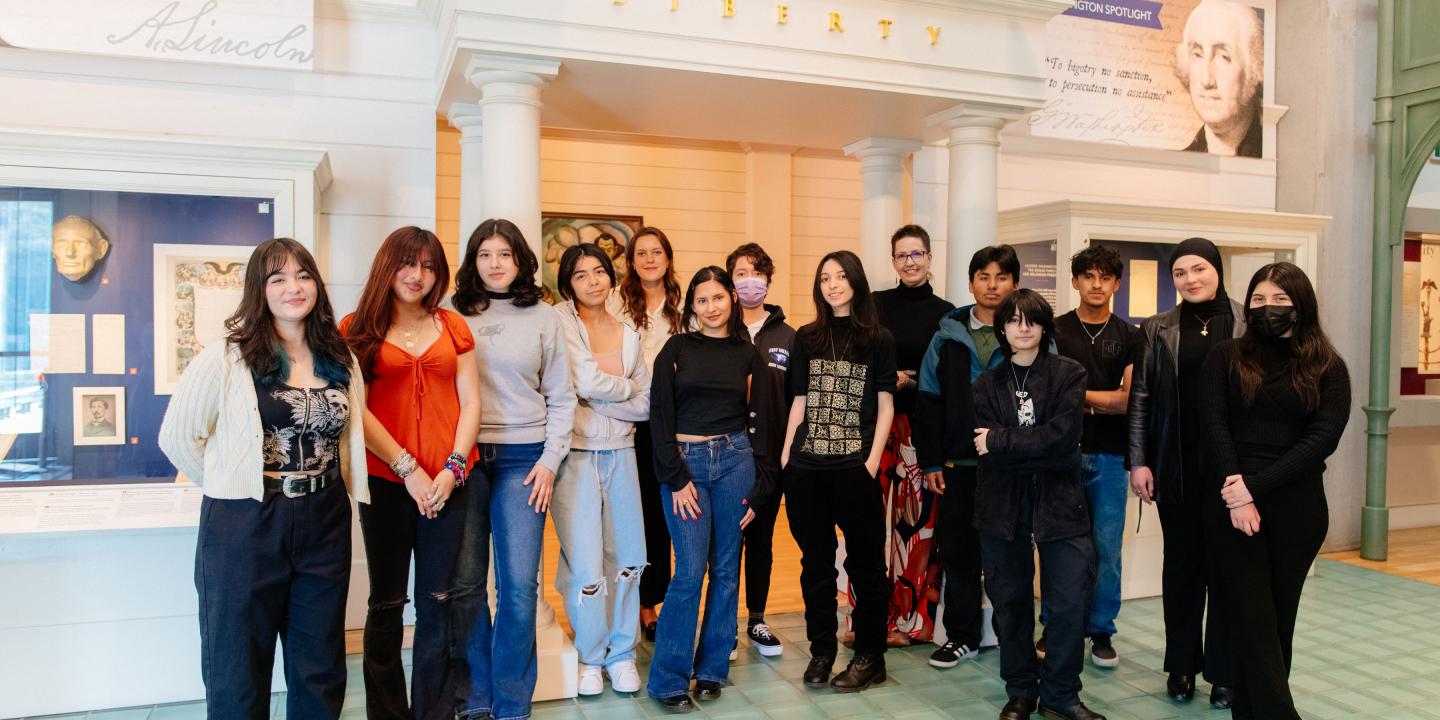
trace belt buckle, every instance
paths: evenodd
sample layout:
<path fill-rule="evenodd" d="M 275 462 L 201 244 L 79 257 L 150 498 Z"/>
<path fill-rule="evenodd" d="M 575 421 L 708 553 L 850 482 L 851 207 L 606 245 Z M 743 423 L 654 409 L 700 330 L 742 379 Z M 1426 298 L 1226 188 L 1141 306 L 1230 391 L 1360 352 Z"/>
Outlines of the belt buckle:
<path fill-rule="evenodd" d="M 314 488 L 314 477 L 303 475 L 286 475 L 281 477 L 281 490 L 285 497 L 290 498 L 297 498 L 313 492 Z M 310 480 L 309 487 L 292 482 L 297 480 L 301 481 Z"/>

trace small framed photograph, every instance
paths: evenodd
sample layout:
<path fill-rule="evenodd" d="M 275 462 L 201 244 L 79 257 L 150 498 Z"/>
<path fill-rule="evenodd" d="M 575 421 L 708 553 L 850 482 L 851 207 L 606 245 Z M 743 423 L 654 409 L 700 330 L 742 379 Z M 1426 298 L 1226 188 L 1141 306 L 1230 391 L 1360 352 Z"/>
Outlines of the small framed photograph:
<path fill-rule="evenodd" d="M 124 445 L 126 441 L 125 387 L 74 387 L 73 392 L 73 411 L 72 420 L 74 445 Z"/>

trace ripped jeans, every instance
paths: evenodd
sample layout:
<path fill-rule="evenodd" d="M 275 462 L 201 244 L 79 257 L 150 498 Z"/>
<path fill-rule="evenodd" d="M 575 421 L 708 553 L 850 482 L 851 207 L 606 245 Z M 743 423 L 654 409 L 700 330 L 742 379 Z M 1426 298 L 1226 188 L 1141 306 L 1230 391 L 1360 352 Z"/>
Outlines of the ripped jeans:
<path fill-rule="evenodd" d="M 639 618 L 639 582 L 648 561 L 635 454 L 633 447 L 610 450 L 572 450 L 561 465 L 554 489 L 551 513 L 561 545 L 555 587 L 564 600 L 565 611 L 575 632 L 575 643 L 580 663 L 607 667 L 621 661 L 634 660 Z"/>
<path fill-rule="evenodd" d="M 365 547 L 370 584 L 363 659 L 367 717 L 372 720 L 394 718 L 453 718 L 457 693 L 467 682 L 465 664 L 452 662 L 453 646 L 463 647 L 463 639 L 456 639 L 451 607 L 455 565 L 467 520 L 466 488 L 457 486 L 436 519 L 424 519 L 403 484 L 370 475 L 369 479 L 371 502 L 359 505 L 359 516 Z M 408 698 L 401 652 L 412 551 L 415 559 L 415 626 L 412 687 Z"/>

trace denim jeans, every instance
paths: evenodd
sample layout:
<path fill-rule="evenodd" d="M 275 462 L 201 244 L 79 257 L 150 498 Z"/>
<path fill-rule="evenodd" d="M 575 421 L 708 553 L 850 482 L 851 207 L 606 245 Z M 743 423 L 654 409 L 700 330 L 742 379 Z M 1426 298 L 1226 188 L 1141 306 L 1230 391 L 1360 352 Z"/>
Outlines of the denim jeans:
<path fill-rule="evenodd" d="M 456 572 L 457 595 L 467 601 L 460 604 L 471 623 L 465 655 L 469 666 L 470 688 L 460 710 L 469 715 L 491 712 L 497 720 L 528 719 L 537 675 L 536 637 L 535 632 L 538 581 L 545 516 L 527 503 L 532 486 L 522 483 L 541 457 L 543 443 L 521 444 L 480 444 L 475 474 L 483 474 L 488 491 L 471 494 L 471 512 Z M 492 624 L 487 601 L 488 553 L 492 539 L 496 566 L 497 606 Z"/>
<path fill-rule="evenodd" d="M 363 658 L 367 716 L 370 720 L 452 718 L 458 686 L 465 684 L 460 674 L 466 668 L 451 661 L 453 642 L 451 602 L 454 595 L 454 570 L 466 524 L 467 500 L 464 487 L 455 488 L 442 511 L 433 519 L 422 517 L 404 484 L 371 475 L 368 480 L 372 502 L 359 505 L 360 524 L 365 544 L 370 583 Z M 408 695 L 401 651 L 412 551 L 415 559 L 414 583 L 416 616 L 411 689 Z"/>
<path fill-rule="evenodd" d="M 735 643 L 737 628 L 739 553 L 742 537 L 740 523 L 748 508 L 743 504 L 755 481 L 754 459 L 747 434 L 739 431 L 705 441 L 679 443 L 698 497 L 699 519 L 683 519 L 673 512 L 672 491 L 662 485 L 660 493 L 675 552 L 675 568 L 660 615 L 646 690 L 652 698 L 672 697 L 687 692 L 691 677 L 726 684 L 729 670 L 728 657 Z M 695 643 L 702 587 L 708 570 L 709 582 L 698 648 Z"/>
<path fill-rule="evenodd" d="M 606 450 L 572 450 L 561 464 L 550 509 L 561 547 L 555 586 L 563 599 L 566 615 L 573 629 L 580 663 L 605 667 L 621 661 L 633 660 L 639 621 L 639 585 L 646 563 L 646 547 L 634 448 Z"/>
<path fill-rule="evenodd" d="M 1115 621 L 1121 607 L 1122 551 L 1129 484 L 1123 456 L 1097 453 L 1084 453 L 1082 457 L 1082 476 L 1086 485 L 1093 525 L 1092 535 L 1097 561 L 1097 576 L 1086 629 L 1086 635 L 1104 634 L 1113 636 L 1117 631 Z M 1041 624 L 1048 624 L 1049 608 L 1042 603 Z"/>
<path fill-rule="evenodd" d="M 277 634 L 282 643 L 286 682 L 286 717 L 305 719 L 339 717 L 344 699 L 347 677 L 344 655 L 344 614 L 351 567 L 351 507 L 344 484 L 337 477 L 321 490 L 298 498 L 269 495 L 263 500 L 202 498 L 195 567 L 201 642 L 201 672 L 206 691 L 207 717 L 222 720 L 270 717 L 270 686 Z"/>

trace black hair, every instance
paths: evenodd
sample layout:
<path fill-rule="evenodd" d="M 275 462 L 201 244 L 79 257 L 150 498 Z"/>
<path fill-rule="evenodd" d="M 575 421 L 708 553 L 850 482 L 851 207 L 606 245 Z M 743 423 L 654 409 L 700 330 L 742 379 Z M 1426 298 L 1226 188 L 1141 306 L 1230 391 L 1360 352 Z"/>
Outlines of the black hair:
<path fill-rule="evenodd" d="M 756 272 L 765 276 L 767 282 L 772 280 L 775 269 L 773 260 L 758 243 L 745 243 L 730 253 L 726 260 L 726 270 L 733 274 L 736 261 L 742 257 L 749 258 Z"/>
<path fill-rule="evenodd" d="M 1023 317 L 1028 324 L 1041 326 L 1043 332 L 1039 348 L 1041 354 L 1047 353 L 1053 341 L 1055 328 L 1053 308 L 1037 291 L 1022 288 L 1006 296 L 994 313 L 994 329 L 996 338 L 1007 359 L 1012 355 L 1013 351 L 1004 331 L 1005 325 L 1012 319 Z"/>
<path fill-rule="evenodd" d="M 1086 272 L 1093 269 L 1103 274 L 1112 276 L 1118 280 L 1122 278 L 1124 267 L 1123 260 L 1117 251 L 1108 246 L 1092 242 L 1089 246 L 1073 255 L 1071 259 L 1071 270 L 1072 278 L 1081 277 Z"/>
<path fill-rule="evenodd" d="M 540 264 L 517 225 L 506 219 L 488 219 L 479 224 L 468 240 L 464 257 L 455 279 L 454 307 L 463 315 L 472 316 L 479 314 L 489 307 L 490 294 L 485 288 L 475 265 L 479 250 L 484 241 L 497 236 L 503 239 L 508 244 L 518 271 L 509 291 L 515 307 L 528 307 L 537 304 L 542 299 L 542 289 L 534 280 Z"/>
<path fill-rule="evenodd" d="M 713 265 L 701 268 L 692 278 L 686 292 L 684 302 L 684 311 L 681 328 L 689 328 L 693 322 L 698 322 L 693 307 L 697 287 L 702 283 L 713 280 L 721 284 L 730 295 L 732 302 L 731 312 L 727 327 L 730 337 L 748 340 L 749 336 L 743 317 L 743 312 L 736 295 L 733 281 L 729 273 L 722 268 Z"/>
<path fill-rule="evenodd" d="M 574 300 L 571 275 L 572 276 L 579 261 L 584 257 L 591 257 L 597 259 L 610 279 L 612 288 L 616 286 L 616 274 L 611 260 L 607 253 L 596 244 L 588 243 L 582 243 L 567 248 L 560 260 L 557 273 L 557 289 L 561 297 L 567 300 Z"/>
<path fill-rule="evenodd" d="M 864 271 L 862 262 L 856 254 L 847 250 L 832 251 L 821 258 L 816 268 L 812 290 L 812 296 L 816 309 L 816 319 L 801 329 L 808 329 L 809 347 L 816 356 L 822 353 L 833 354 L 837 351 L 831 344 L 833 334 L 829 329 L 835 318 L 833 309 L 823 296 L 820 279 L 825 264 L 833 260 L 840 266 L 853 293 L 850 309 L 851 326 L 849 347 L 858 352 L 863 352 L 879 330 L 878 311 Z"/>
<path fill-rule="evenodd" d="M 1008 245 L 1003 244 L 984 247 L 975 252 L 969 264 L 968 277 L 972 282 L 977 273 L 987 267 L 992 263 L 998 264 L 1002 272 L 1009 274 L 1012 280 L 1018 284 L 1020 277 L 1020 262 L 1014 248 Z"/>
<path fill-rule="evenodd" d="M 931 250 L 931 240 L 929 234 L 922 226 L 914 224 L 909 224 L 901 227 L 894 232 L 890 240 L 891 247 L 893 253 L 896 243 L 900 240 L 907 237 L 913 237 L 919 239 L 927 252 Z"/>

